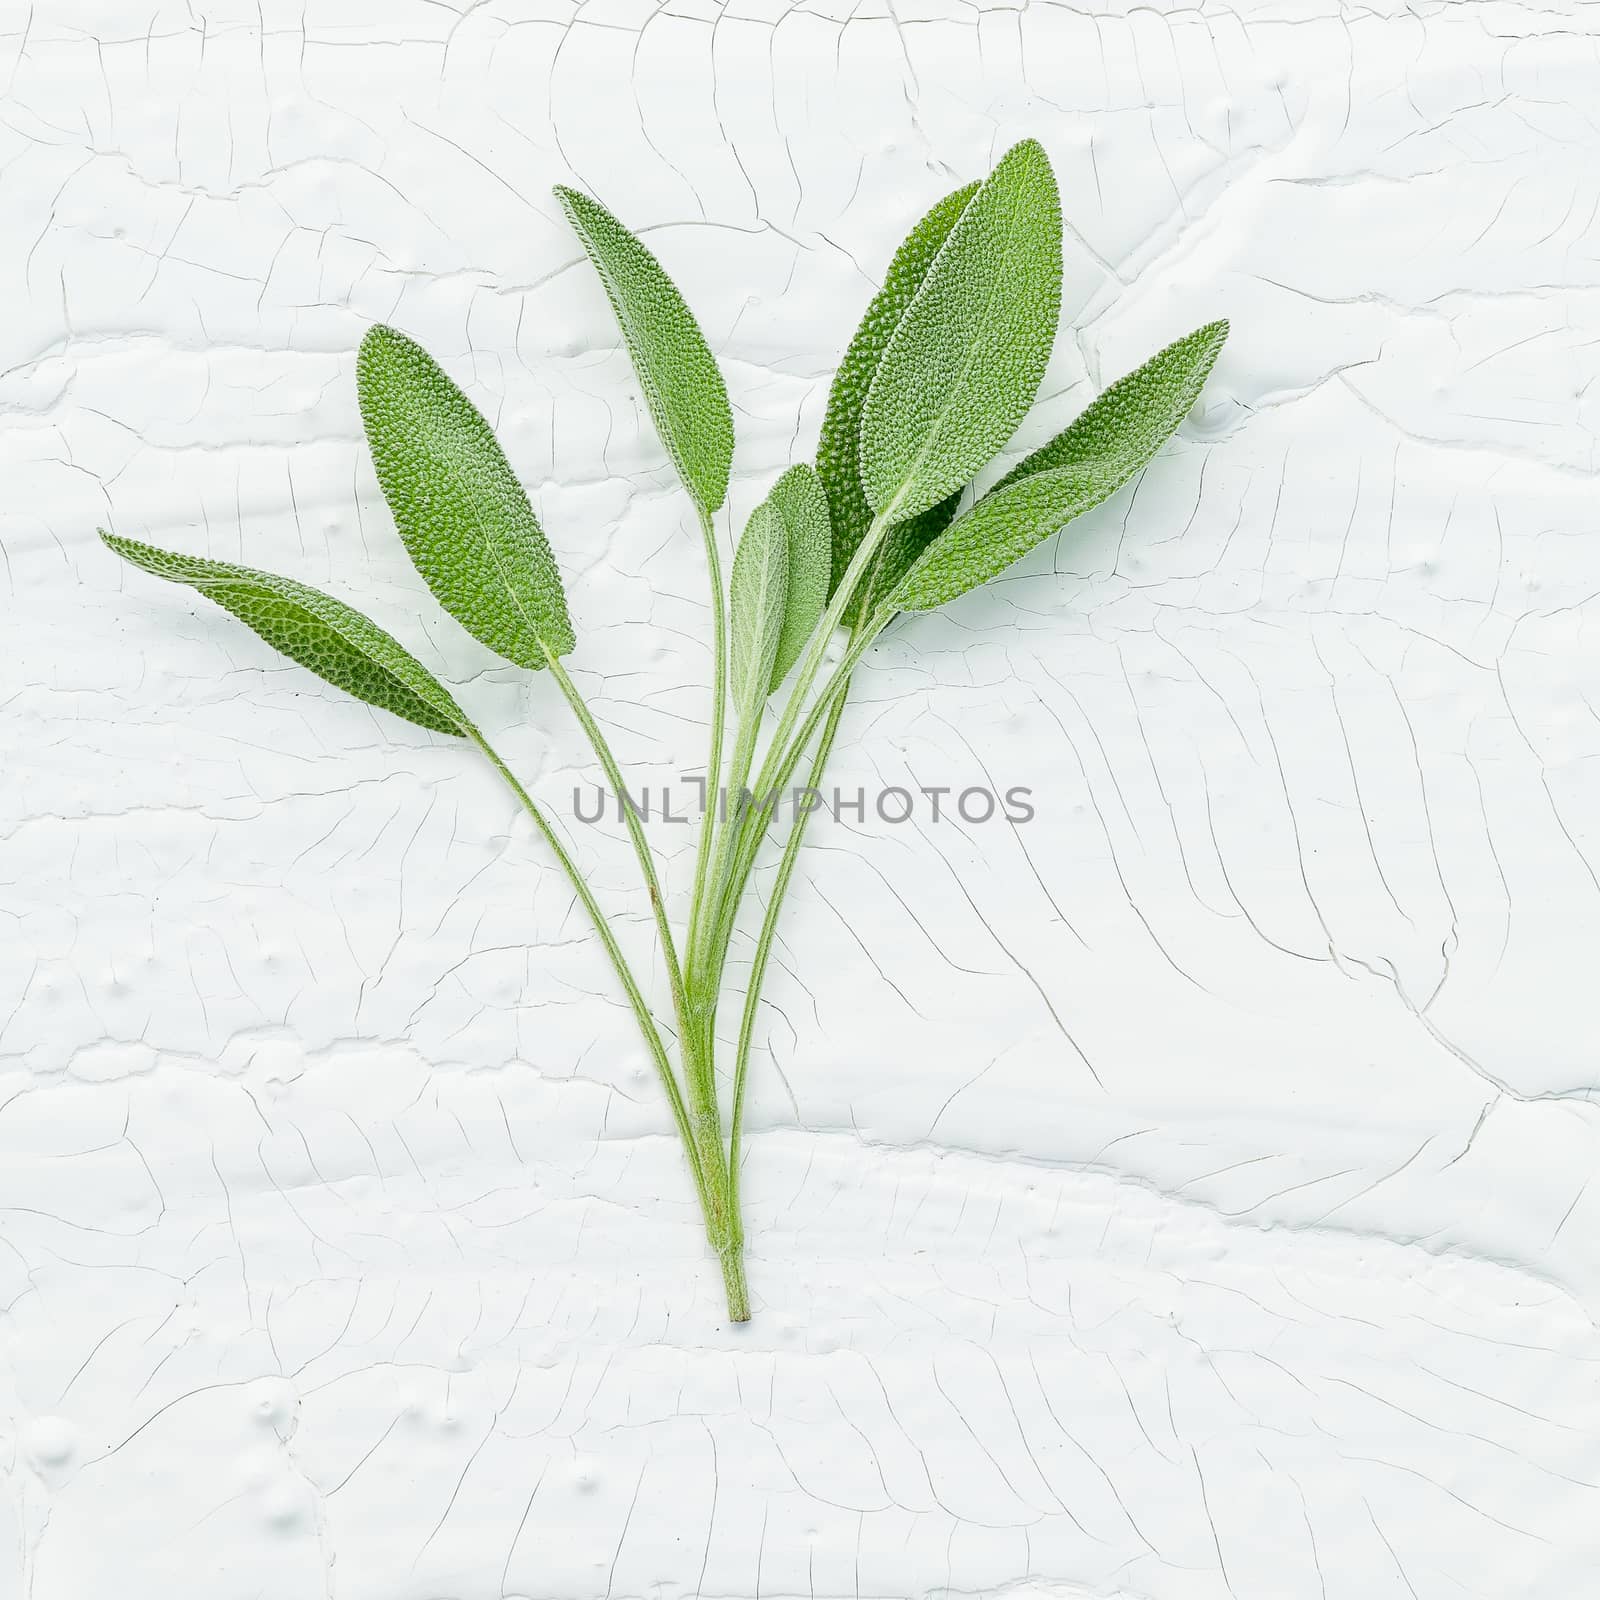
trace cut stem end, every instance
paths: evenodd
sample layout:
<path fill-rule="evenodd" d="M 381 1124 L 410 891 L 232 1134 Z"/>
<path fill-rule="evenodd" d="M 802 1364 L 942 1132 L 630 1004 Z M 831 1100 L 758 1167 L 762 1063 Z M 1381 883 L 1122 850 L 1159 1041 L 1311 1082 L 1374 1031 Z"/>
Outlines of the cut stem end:
<path fill-rule="evenodd" d="M 719 1252 L 730 1320 L 735 1323 L 745 1323 L 751 1320 L 748 1292 L 744 1268 L 742 1243 L 727 1245 Z"/>

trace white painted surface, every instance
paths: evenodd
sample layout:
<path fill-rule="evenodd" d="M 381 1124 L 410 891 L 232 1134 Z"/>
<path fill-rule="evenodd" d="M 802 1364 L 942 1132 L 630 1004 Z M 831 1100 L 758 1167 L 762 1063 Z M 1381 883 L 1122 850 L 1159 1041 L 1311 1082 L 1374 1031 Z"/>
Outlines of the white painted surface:
<path fill-rule="evenodd" d="M 687 1596 L 1577 1597 L 1600 1557 L 1597 949 L 1600 233 L 1600 13 L 1579 4 L 1120 6 L 638 5 L 6 0 L 0 19 L 0 1594 L 37 1600 Z M 559 810 L 588 767 L 561 708 L 420 601 L 359 446 L 351 354 L 366 322 L 388 317 L 427 342 L 497 420 L 565 564 L 582 642 L 573 663 L 636 770 L 656 782 L 701 761 L 707 618 L 695 542 L 596 288 L 547 191 L 576 180 L 646 231 L 704 319 L 736 399 L 738 518 L 815 436 L 832 364 L 898 237 L 928 203 L 1026 133 L 1052 152 L 1071 224 L 1065 332 L 1026 446 L 1165 339 L 1221 312 L 1235 331 L 1200 413 L 1138 487 L 978 597 L 894 632 L 866 670 L 835 768 L 841 782 L 1031 784 L 1039 815 L 1027 828 L 824 826 L 806 856 L 772 989 L 774 1055 L 759 1064 L 748 1185 L 756 1322 L 728 1330 L 678 1152 L 601 959 L 509 798 L 464 751 L 341 699 L 203 604 L 116 567 L 95 525 L 294 573 L 360 600 L 447 674 Z M 631 862 L 591 828 L 580 845 L 643 950 Z M 682 888 L 687 830 L 659 830 Z"/>

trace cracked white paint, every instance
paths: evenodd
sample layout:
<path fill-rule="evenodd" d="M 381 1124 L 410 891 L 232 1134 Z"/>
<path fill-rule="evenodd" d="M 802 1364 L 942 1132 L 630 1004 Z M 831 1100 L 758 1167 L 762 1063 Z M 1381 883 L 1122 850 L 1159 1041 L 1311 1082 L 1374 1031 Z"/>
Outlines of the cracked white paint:
<path fill-rule="evenodd" d="M 1137 1596 L 1163 1600 L 1587 1596 L 1600 1556 L 1597 935 L 1600 231 L 1600 14 L 1574 3 L 953 6 L 397 0 L 5 0 L 0 34 L 0 1595 L 42 1600 L 496 1600 L 502 1596 Z M 1066 326 L 1027 447 L 1169 336 L 1226 313 L 1235 332 L 1199 413 L 1139 485 L 976 597 L 895 630 L 863 673 L 835 766 L 841 783 L 1030 784 L 1031 826 L 819 826 L 790 904 L 757 1080 L 748 1179 L 755 1323 L 729 1331 L 667 1117 L 593 941 L 508 797 L 469 752 L 341 699 L 193 598 L 118 568 L 95 525 L 289 572 L 358 599 L 448 675 L 558 811 L 590 769 L 551 689 L 495 662 L 421 599 L 358 446 L 352 351 L 369 320 L 390 318 L 429 344 L 496 419 L 570 577 L 581 679 L 638 774 L 657 783 L 701 759 L 708 629 L 697 545 L 597 291 L 548 189 L 575 180 L 645 231 L 704 319 L 738 412 L 736 518 L 815 440 L 831 367 L 897 238 L 926 205 L 1024 134 L 1051 150 L 1069 217 Z M 649 935 L 623 847 L 587 828 L 579 845 L 640 953 Z M 685 889 L 688 829 L 656 830 Z"/>

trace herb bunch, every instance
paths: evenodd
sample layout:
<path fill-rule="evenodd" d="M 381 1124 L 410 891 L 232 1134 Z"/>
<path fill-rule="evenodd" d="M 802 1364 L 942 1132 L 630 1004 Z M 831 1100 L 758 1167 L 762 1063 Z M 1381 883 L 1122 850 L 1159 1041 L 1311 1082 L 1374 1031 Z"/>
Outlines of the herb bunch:
<path fill-rule="evenodd" d="M 287 578 L 101 534 L 127 562 L 205 594 L 282 652 L 348 694 L 477 748 L 513 790 L 592 921 L 651 1054 L 684 1148 L 734 1321 L 750 1318 L 739 1189 L 746 1086 L 767 963 L 807 822 L 795 807 L 744 994 L 730 1071 L 719 1070 L 719 1006 L 734 928 L 779 794 L 809 757 L 807 785 L 819 786 L 858 662 L 899 613 L 932 610 L 978 586 L 1124 485 L 1152 459 L 1192 407 L 1228 332 L 1219 320 L 1178 340 L 1102 393 L 1071 425 L 966 504 L 971 482 L 1011 438 L 1035 399 L 1055 338 L 1062 286 L 1061 219 L 1055 180 L 1043 149 L 1031 139 L 1011 148 L 986 179 L 944 197 L 911 229 L 849 344 L 832 385 L 815 464 L 790 466 L 745 523 L 725 586 L 715 519 L 727 496 L 735 434 L 726 388 L 715 358 L 685 301 L 654 255 L 595 199 L 565 187 L 555 193 L 606 289 L 657 431 L 695 510 L 709 566 L 713 651 L 707 786 L 685 928 L 675 932 L 650 848 L 609 743 L 561 661 L 577 646 L 559 570 L 530 502 L 483 416 L 418 343 L 382 324 L 365 334 L 357 362 L 359 406 L 379 483 L 409 556 L 439 604 L 504 660 L 552 674 L 617 797 L 651 908 L 669 990 L 670 1022 L 657 1016 L 584 877 L 549 818 L 440 681 L 392 636 L 339 600 Z"/>

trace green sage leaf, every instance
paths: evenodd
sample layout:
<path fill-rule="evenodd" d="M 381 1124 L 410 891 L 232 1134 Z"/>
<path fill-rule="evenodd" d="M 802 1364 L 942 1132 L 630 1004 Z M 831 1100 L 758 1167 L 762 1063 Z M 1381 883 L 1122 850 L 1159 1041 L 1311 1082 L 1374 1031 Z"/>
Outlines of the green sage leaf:
<path fill-rule="evenodd" d="M 100 530 L 103 542 L 124 560 L 160 578 L 190 586 L 236 616 L 273 647 L 341 690 L 419 725 L 454 736 L 469 737 L 473 727 L 447 690 L 392 636 L 341 601 L 291 579 L 222 562 L 167 551 Z"/>
<path fill-rule="evenodd" d="M 1227 321 L 1215 321 L 1178 340 L 1103 392 L 1069 427 L 1022 462 L 925 550 L 894 590 L 892 604 L 915 612 L 935 608 L 983 583 L 1079 515 L 1106 500 L 1148 464 L 1176 430 L 1197 399 L 1228 334 Z"/>
<path fill-rule="evenodd" d="M 1103 391 L 1070 425 L 1019 463 L 996 486 L 997 492 L 1021 478 L 1040 471 L 1118 456 L 1132 463 L 1128 476 L 1152 460 L 1194 406 L 1229 334 L 1229 322 L 1219 318 L 1178 339 Z"/>
<path fill-rule="evenodd" d="M 905 314 L 939 250 L 979 186 L 973 182 L 938 201 L 911 230 L 892 258 L 881 289 L 871 300 L 845 352 L 833 380 L 818 445 L 817 470 L 826 491 L 832 526 L 832 564 L 828 592 L 830 599 L 872 520 L 872 508 L 861 480 L 860 459 L 861 416 L 868 392 L 890 339 Z M 880 582 L 891 574 L 887 549 L 878 564 Z M 891 575 L 896 579 L 903 565 Z"/>
<path fill-rule="evenodd" d="M 681 294 L 652 252 L 594 198 L 560 185 L 554 191 L 600 277 L 617 318 L 659 436 L 685 486 L 707 517 L 722 505 L 727 490 L 734 439 L 732 416 L 724 380 L 707 342 Z"/>
<path fill-rule="evenodd" d="M 873 512 L 897 522 L 929 509 L 959 490 L 1007 442 L 1034 399 L 1053 345 L 1059 308 L 1062 264 L 1060 203 L 1049 161 L 1038 141 L 1026 140 L 1010 149 L 964 207 L 885 348 L 862 408 L 860 435 L 862 481 Z"/>
<path fill-rule="evenodd" d="M 788 536 L 783 517 L 770 501 L 765 501 L 753 511 L 735 552 L 730 581 L 730 673 L 733 697 L 741 723 L 758 716 L 769 691 L 785 618 L 788 577 Z"/>
<path fill-rule="evenodd" d="M 573 649 L 575 642 L 558 568 L 525 493 L 483 416 L 419 344 L 388 326 L 376 325 L 362 339 L 357 364 L 359 405 L 378 480 L 412 561 L 440 604 L 481 642 L 515 664 L 534 669 Z"/>
<path fill-rule="evenodd" d="M 818 624 L 828 599 L 831 559 L 831 533 L 828 502 L 821 479 L 809 465 L 797 464 L 782 474 L 767 498 L 783 521 L 787 546 L 785 610 L 767 692 L 775 690 L 789 673 Z"/>

